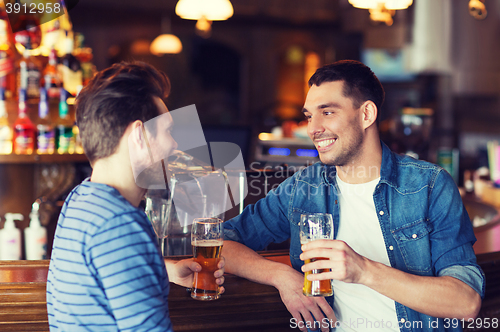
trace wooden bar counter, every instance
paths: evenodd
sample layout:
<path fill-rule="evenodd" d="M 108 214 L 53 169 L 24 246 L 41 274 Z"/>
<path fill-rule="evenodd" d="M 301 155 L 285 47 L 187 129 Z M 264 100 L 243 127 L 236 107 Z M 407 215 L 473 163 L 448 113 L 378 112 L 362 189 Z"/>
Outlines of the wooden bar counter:
<path fill-rule="evenodd" d="M 212 331 L 223 332 L 236 331 L 240 332 L 293 331 L 299 330 L 290 328 L 290 315 L 281 301 L 278 291 L 273 287 L 259 284 L 228 274 L 224 285 L 226 290 L 219 300 L 207 302 L 193 300 L 185 288 L 171 283 L 169 298 L 170 315 L 175 331 Z M 48 331 L 45 290 L 49 261 L 0 261 L 0 331 Z M 486 294 L 479 317 L 486 318 L 500 318 L 500 252 L 478 254 L 478 260 L 486 275 Z M 283 251 L 261 253 L 266 258 L 289 264 L 288 251 Z"/>
<path fill-rule="evenodd" d="M 186 288 L 170 283 L 169 306 L 171 320 L 175 331 L 279 331 L 290 331 L 289 325 L 291 316 L 282 302 L 278 292 L 274 287 L 258 284 L 227 273 L 224 284 L 226 291 L 219 300 L 207 302 L 199 301 L 192 299 Z M 46 306 L 46 284 L 49 260 L 41 261 L 0 261 L 0 331 L 49 331 Z M 261 254 L 267 258 L 289 264 L 288 251 L 278 251 Z"/>

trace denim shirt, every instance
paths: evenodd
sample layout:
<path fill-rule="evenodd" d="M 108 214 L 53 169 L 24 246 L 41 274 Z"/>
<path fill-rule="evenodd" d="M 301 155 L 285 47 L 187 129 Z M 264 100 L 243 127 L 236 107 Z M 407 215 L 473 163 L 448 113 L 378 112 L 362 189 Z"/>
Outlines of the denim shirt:
<path fill-rule="evenodd" d="M 471 222 L 465 209 L 456 185 L 450 175 L 439 166 L 394 153 L 382 142 L 383 151 L 379 182 L 373 194 L 374 201 L 388 256 L 392 267 L 407 273 L 423 276 L 452 276 L 466 283 L 483 297 L 485 284 L 484 274 L 476 262 L 476 257 L 472 248 L 475 238 Z M 248 205 L 240 215 L 224 223 L 225 239 L 240 242 L 254 250 L 263 250 L 269 243 L 280 243 L 290 238 L 290 258 L 293 268 L 299 271 L 303 263 L 299 258 L 301 251 L 298 225 L 301 213 L 325 212 L 333 214 L 336 238 L 339 224 L 338 188 L 336 182 L 336 167 L 317 163 L 296 173 L 282 183 L 254 205 Z M 401 331 L 461 331 L 462 322 L 450 319 L 438 319 L 418 312 L 396 302 L 396 311 Z M 330 304 L 334 303 L 331 297 Z"/>

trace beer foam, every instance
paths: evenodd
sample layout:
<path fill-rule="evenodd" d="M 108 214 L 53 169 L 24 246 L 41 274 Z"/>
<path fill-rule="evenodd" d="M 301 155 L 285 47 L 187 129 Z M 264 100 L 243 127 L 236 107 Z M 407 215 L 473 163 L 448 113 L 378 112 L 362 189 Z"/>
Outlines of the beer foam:
<path fill-rule="evenodd" d="M 222 246 L 223 244 L 223 240 L 193 240 L 191 244 L 199 247 L 211 247 Z"/>

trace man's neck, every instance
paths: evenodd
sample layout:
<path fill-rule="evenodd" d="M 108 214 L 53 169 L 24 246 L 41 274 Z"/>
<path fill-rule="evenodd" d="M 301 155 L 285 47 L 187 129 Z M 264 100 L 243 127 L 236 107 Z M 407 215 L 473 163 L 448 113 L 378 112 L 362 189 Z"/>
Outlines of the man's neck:
<path fill-rule="evenodd" d="M 371 139 L 366 141 L 362 148 L 362 152 L 351 164 L 340 166 L 336 166 L 337 173 L 340 179 L 344 182 L 354 184 L 367 183 L 380 177 L 382 158 L 382 148 L 379 140 Z"/>
<path fill-rule="evenodd" d="M 143 189 L 139 188 L 135 183 L 131 169 L 124 167 L 124 161 L 120 160 L 120 157 L 116 155 L 112 155 L 112 156 L 98 160 L 94 163 L 91 178 L 91 182 L 106 184 L 118 190 L 123 197 L 133 205 L 138 207 L 145 193 Z"/>

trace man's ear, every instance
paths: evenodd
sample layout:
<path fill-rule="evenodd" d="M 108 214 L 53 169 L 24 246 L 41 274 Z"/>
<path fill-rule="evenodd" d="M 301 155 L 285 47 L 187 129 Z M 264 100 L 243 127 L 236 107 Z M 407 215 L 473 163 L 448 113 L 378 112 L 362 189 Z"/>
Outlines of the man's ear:
<path fill-rule="evenodd" d="M 130 136 L 129 139 L 129 143 L 133 143 L 135 145 L 140 149 L 145 149 L 146 147 L 146 143 L 143 131 L 143 125 L 142 121 L 138 120 L 137 120 L 130 124 L 131 128 Z"/>
<path fill-rule="evenodd" d="M 377 106 L 372 101 L 368 100 L 361 106 L 362 114 L 362 121 L 363 129 L 365 129 L 369 127 L 374 123 L 375 123 L 377 118 L 378 112 Z"/>

